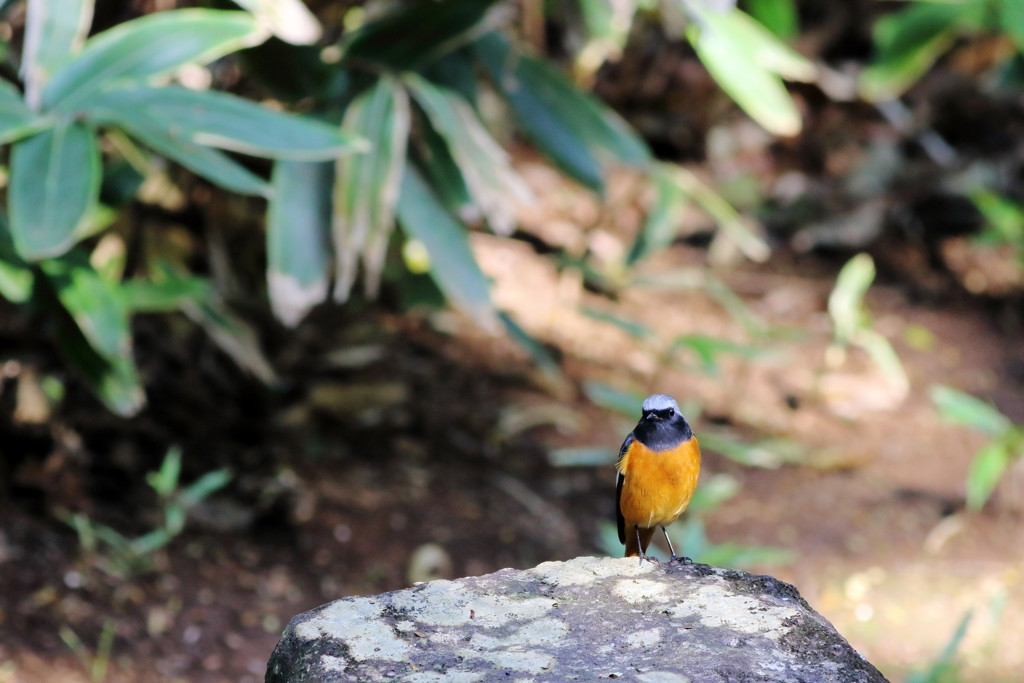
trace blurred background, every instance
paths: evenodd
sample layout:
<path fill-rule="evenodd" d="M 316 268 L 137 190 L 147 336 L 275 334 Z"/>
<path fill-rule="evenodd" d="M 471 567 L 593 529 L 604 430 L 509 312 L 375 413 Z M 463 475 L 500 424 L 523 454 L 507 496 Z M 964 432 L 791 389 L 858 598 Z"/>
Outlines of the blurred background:
<path fill-rule="evenodd" d="M 649 392 L 678 398 L 705 451 L 698 497 L 670 533 L 695 560 L 765 573 L 787 580 L 892 681 L 1019 681 L 1024 675 L 1024 500 L 1024 308 L 1024 6 L 1017 0 L 923 2 L 756 0 L 436 0 L 322 1 L 30 0 L 0 2 L 0 134 L 4 207 L 0 224 L 0 681 L 256 681 L 290 616 L 336 598 L 589 554 L 621 554 L 614 528 L 614 458 Z"/>

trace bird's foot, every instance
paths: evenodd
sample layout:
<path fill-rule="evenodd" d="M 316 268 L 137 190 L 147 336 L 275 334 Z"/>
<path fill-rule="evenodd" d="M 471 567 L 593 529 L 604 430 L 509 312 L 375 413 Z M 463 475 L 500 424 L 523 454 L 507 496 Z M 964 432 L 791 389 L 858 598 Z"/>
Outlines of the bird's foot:
<path fill-rule="evenodd" d="M 660 564 L 660 560 L 656 557 L 651 555 L 647 555 L 642 553 L 639 556 L 639 563 L 641 567 L 643 563 L 646 560 L 655 564 Z"/>
<path fill-rule="evenodd" d="M 684 556 L 678 556 L 673 554 L 669 562 L 678 562 L 685 566 L 686 565 L 694 564 L 694 562 L 691 558 Z"/>

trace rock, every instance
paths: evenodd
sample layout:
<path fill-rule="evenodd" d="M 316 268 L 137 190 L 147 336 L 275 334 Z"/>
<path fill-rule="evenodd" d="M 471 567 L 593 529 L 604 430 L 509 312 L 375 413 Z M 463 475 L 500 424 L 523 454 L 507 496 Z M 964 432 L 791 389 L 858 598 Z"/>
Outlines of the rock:
<path fill-rule="evenodd" d="M 886 679 L 802 599 L 795 588 L 774 578 L 702 565 L 640 563 L 634 558 L 580 558 L 565 562 L 548 562 L 529 570 L 503 570 L 488 575 L 451 581 L 440 580 L 381 595 L 340 599 L 295 617 L 288 625 L 269 662 L 266 683 L 365 681 L 408 681 L 418 683 L 509 681 L 558 681 L 615 678 L 652 683 L 755 682 L 880 682 Z"/>

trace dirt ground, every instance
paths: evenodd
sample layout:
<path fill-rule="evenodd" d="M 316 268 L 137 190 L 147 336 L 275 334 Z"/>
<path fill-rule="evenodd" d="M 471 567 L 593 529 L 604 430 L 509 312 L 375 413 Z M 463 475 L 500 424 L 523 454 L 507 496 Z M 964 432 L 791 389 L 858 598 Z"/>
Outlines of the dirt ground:
<path fill-rule="evenodd" d="M 797 553 L 791 566 L 754 567 L 790 582 L 862 652 L 894 681 L 934 660 L 967 609 L 975 614 L 960 654 L 964 681 L 1017 681 L 1024 670 L 1024 557 L 1020 471 L 1007 478 L 983 513 L 965 513 L 963 490 L 967 466 L 982 437 L 939 420 L 928 389 L 941 382 L 992 400 L 1015 421 L 1024 420 L 1024 352 L 1004 306 L 952 292 L 940 299 L 919 297 L 912 282 L 884 273 L 867 298 L 875 328 L 893 343 L 905 365 L 910 387 L 900 386 L 854 349 L 842 363 L 825 362 L 832 331 L 825 304 L 840 261 L 778 248 L 769 263 L 709 267 L 704 245 L 679 243 L 637 268 L 637 283 L 609 295 L 592 291 L 574 269 L 562 269 L 528 240 L 476 233 L 473 246 L 493 283 L 496 303 L 561 361 L 563 377 L 542 373 L 514 342 L 481 331 L 454 312 L 399 317 L 380 309 L 319 312 L 295 334 L 278 333 L 266 343 L 284 384 L 272 392 L 241 374 L 183 321 L 147 317 L 137 322 L 138 353 L 150 385 L 151 408 L 128 423 L 111 417 L 74 387 L 53 420 L 33 426 L 11 418 L 18 373 L 57 368 L 17 312 L 5 310 L 3 412 L 0 430 L 0 559 L 0 681 L 257 681 L 288 618 L 336 597 L 397 589 L 431 576 L 458 577 L 600 552 L 598 526 L 612 511 L 612 467 L 552 467 L 547 453 L 561 447 L 617 448 L 631 422 L 587 401 L 580 386 L 595 380 L 641 395 L 660 390 L 702 407 L 696 433 L 729 430 L 750 439 L 770 437 L 803 445 L 795 461 L 772 468 L 743 467 L 706 447 L 703 477 L 729 472 L 743 488 L 707 520 L 710 540 L 785 547 Z M 159 509 L 143 481 L 172 442 L 183 447 L 186 482 L 224 464 L 234 470 L 232 484 L 196 509 L 185 534 L 153 555 L 151 570 L 126 578 L 111 577 L 58 517 L 62 509 L 76 510 L 129 535 L 151 529 Z M 525 232 L 571 254 L 585 251 L 611 262 L 628 247 L 636 216 L 624 191 L 613 224 L 602 225 L 596 203 L 527 155 L 518 164 L 527 180 L 544 191 L 545 205 L 522 217 Z M 764 351 L 753 358 L 723 357 L 717 376 L 665 358 L 666 347 L 677 337 L 693 332 L 758 346 Z M 767 330 L 756 335 L 709 293 L 709 273 L 730 287 Z M 651 331 L 639 336 L 593 312 L 628 320 Z M 114 637 L 108 654 L 100 642 L 105 628 Z"/>

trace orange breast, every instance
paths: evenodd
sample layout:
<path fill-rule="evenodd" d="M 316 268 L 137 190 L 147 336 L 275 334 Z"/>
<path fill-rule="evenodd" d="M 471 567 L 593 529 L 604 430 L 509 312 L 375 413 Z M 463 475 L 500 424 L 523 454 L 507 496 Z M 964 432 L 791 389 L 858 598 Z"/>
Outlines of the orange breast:
<path fill-rule="evenodd" d="M 700 452 L 697 440 L 693 438 L 668 451 L 654 451 L 635 441 L 619 462 L 618 467 L 624 478 L 619 504 L 620 510 L 628 528 L 635 525 L 641 528 L 649 528 L 666 525 L 676 520 L 689 504 L 695 489 L 700 469 Z"/>

